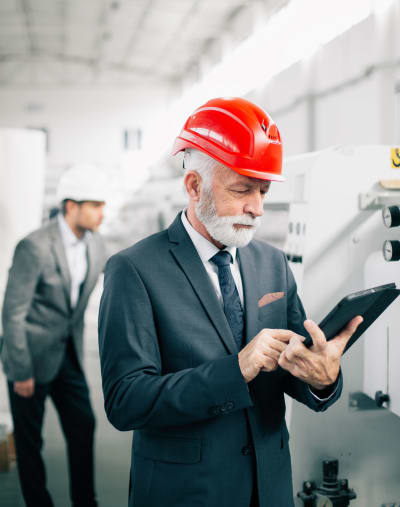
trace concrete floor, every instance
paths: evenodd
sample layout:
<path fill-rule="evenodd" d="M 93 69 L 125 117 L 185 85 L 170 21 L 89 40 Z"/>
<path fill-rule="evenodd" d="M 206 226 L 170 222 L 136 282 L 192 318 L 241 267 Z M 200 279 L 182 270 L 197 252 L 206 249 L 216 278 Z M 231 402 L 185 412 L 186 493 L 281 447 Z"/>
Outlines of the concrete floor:
<path fill-rule="evenodd" d="M 91 298 L 86 316 L 85 347 L 86 352 L 85 363 L 85 372 L 90 389 L 92 402 L 97 421 L 96 434 L 96 488 L 99 505 L 107 507 L 126 507 L 128 502 L 128 490 L 132 433 L 122 433 L 114 429 L 107 420 L 104 412 L 97 342 L 97 312 L 102 283 L 100 281 Z M 43 454 L 46 465 L 48 481 L 48 487 L 56 507 L 67 507 L 71 505 L 68 490 L 68 476 L 65 445 L 58 420 L 57 414 L 49 399 L 46 406 L 46 413 L 43 434 L 45 444 Z M 14 466 L 10 472 L 0 473 L 0 507 L 23 507 L 24 503 L 21 495 L 16 467 Z M 0 388 L 1 405 L 5 406 L 5 377 L 1 371 Z"/>

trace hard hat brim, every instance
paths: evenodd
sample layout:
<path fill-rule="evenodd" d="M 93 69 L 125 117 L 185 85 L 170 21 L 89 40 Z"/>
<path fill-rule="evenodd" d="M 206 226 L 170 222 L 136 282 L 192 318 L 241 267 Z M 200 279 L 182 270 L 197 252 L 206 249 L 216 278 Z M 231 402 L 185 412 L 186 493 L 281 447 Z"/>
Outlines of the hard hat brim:
<path fill-rule="evenodd" d="M 218 162 L 240 174 L 254 179 L 258 179 L 268 181 L 272 181 L 283 182 L 287 179 L 280 174 L 269 172 L 260 171 L 228 165 L 227 162 L 221 159 L 217 155 L 213 154 L 212 157 L 209 152 L 197 143 L 192 142 L 188 139 L 184 139 L 179 136 L 175 140 L 172 152 L 172 155 L 175 156 L 178 152 L 183 151 L 187 148 L 197 149 L 197 150 L 201 151 Z"/>
<path fill-rule="evenodd" d="M 231 169 L 240 174 L 254 179 L 258 179 L 268 181 L 272 181 L 283 182 L 287 179 L 281 175 L 277 174 L 264 172 L 248 169 L 243 169 L 234 167 L 230 167 Z"/>

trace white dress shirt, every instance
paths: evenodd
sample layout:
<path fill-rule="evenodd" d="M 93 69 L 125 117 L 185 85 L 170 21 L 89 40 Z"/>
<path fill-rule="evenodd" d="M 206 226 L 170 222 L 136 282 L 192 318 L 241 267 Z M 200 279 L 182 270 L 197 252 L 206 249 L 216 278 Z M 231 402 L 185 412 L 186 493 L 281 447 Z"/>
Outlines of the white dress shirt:
<path fill-rule="evenodd" d="M 186 214 L 186 210 L 184 210 L 181 215 L 181 220 L 195 247 L 211 280 L 221 304 L 223 305 L 223 300 L 219 283 L 218 274 L 218 267 L 209 260 L 220 251 L 216 246 L 195 230 L 188 220 Z M 229 252 L 232 255 L 233 261 L 230 265 L 231 270 L 239 295 L 242 304 L 242 308 L 244 308 L 243 289 L 239 263 L 237 257 L 237 247 L 226 247 L 224 250 Z M 325 398 L 320 398 L 310 389 L 311 394 L 319 401 L 325 401 L 335 394 L 337 387 L 337 385 L 332 394 Z"/>
<path fill-rule="evenodd" d="M 70 302 L 72 308 L 75 308 L 78 302 L 80 293 L 80 288 L 86 277 L 88 268 L 87 251 L 87 240 L 90 234 L 89 232 L 86 232 L 82 238 L 78 238 L 73 232 L 61 212 L 57 216 L 62 239 L 65 251 L 71 279 L 70 296 L 71 294 Z"/>
<path fill-rule="evenodd" d="M 182 222 L 194 245 L 211 280 L 221 304 L 223 305 L 223 300 L 218 277 L 218 267 L 210 259 L 221 250 L 195 230 L 186 217 L 186 210 L 184 210 L 181 216 Z M 230 268 L 236 285 L 241 303 L 243 308 L 244 299 L 243 294 L 243 288 L 239 264 L 237 257 L 237 247 L 226 247 L 223 251 L 228 251 L 231 255 L 233 260 L 230 264 Z"/>

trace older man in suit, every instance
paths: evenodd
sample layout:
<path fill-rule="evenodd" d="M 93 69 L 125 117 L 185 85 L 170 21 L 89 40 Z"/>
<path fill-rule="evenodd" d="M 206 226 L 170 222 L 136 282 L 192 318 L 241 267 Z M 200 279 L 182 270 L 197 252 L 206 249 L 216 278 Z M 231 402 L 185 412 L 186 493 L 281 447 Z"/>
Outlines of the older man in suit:
<path fill-rule="evenodd" d="M 51 507 L 53 502 L 46 487 L 45 468 L 41 455 L 43 418 L 46 398 L 50 396 L 59 415 L 68 450 L 71 500 L 74 506 L 96 506 L 93 471 L 93 441 L 95 422 L 83 369 L 83 339 L 84 315 L 89 297 L 105 264 L 105 255 L 101 237 L 96 232 L 102 221 L 105 201 L 105 181 L 96 168 L 84 165 L 77 165 L 62 175 L 58 190 L 58 197 L 63 211 L 47 225 L 33 232 L 19 242 L 16 248 L 6 290 L 2 315 L 4 338 L 2 353 L 3 367 L 8 379 L 10 405 L 13 418 L 19 477 L 26 505 L 34 507 Z"/>
<path fill-rule="evenodd" d="M 174 152 L 184 150 L 185 184 L 190 203 L 168 229 L 146 239 L 112 257 L 107 264 L 99 321 L 99 339 L 106 413 L 113 425 L 120 430 L 134 430 L 129 507 L 292 507 L 293 498 L 284 397 L 285 392 L 316 411 L 326 410 L 341 394 L 340 358 L 345 345 L 362 318 L 355 318 L 338 337 L 328 343 L 316 324 L 306 319 L 285 254 L 272 246 L 251 239 L 263 213 L 263 201 L 272 180 L 281 180 L 281 143 L 278 129 L 266 113 L 247 100 L 223 98 L 210 101 L 189 117 L 176 143 Z M 307 330 L 314 341 L 309 350 L 301 343 Z"/>

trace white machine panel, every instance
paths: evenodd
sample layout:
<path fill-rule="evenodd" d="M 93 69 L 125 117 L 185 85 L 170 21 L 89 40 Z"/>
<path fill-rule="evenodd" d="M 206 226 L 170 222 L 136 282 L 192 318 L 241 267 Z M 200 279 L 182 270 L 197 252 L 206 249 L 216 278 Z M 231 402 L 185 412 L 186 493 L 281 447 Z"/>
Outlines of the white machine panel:
<path fill-rule="evenodd" d="M 284 162 L 286 193 L 289 204 L 289 226 L 285 249 L 297 282 L 300 294 L 309 317 L 319 322 L 341 298 L 349 293 L 390 282 L 400 282 L 400 262 L 386 262 L 381 252 L 384 240 L 400 239 L 400 228 L 388 229 L 383 224 L 381 199 L 400 205 L 400 190 L 387 191 L 380 184 L 380 180 L 400 180 L 400 169 L 391 166 L 391 146 L 344 146 L 290 158 Z M 365 350 L 363 391 L 373 398 L 378 390 L 390 396 L 389 409 L 400 416 L 400 370 L 397 366 L 400 360 L 400 301 L 396 301 L 370 329 L 356 346 L 360 352 L 360 363 Z"/>
<path fill-rule="evenodd" d="M 398 364 L 400 357 L 399 339 L 400 333 L 400 298 L 398 298 L 364 334 L 364 376 L 363 391 L 373 399 L 377 391 L 388 394 L 390 398 L 389 406 L 392 411 L 400 416 L 400 380 Z M 364 268 L 365 287 L 369 287 L 397 281 L 400 277 L 400 266 L 397 262 L 390 263 L 385 261 L 380 250 L 371 253 L 367 259 Z"/>

